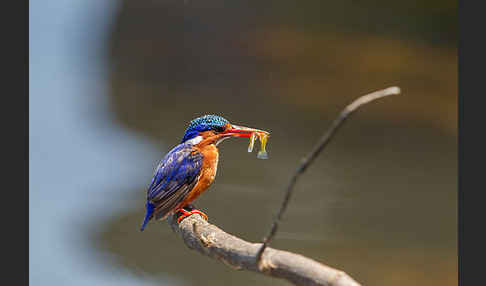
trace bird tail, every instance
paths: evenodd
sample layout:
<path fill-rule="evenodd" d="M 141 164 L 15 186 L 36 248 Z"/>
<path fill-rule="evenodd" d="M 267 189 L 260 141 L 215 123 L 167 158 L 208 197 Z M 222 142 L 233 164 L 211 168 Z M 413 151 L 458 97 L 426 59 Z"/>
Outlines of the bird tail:
<path fill-rule="evenodd" d="M 147 200 L 146 207 L 146 215 L 142 224 L 140 231 L 143 231 L 145 228 L 147 224 L 151 218 L 153 214 L 155 207 L 153 204 L 148 201 Z"/>

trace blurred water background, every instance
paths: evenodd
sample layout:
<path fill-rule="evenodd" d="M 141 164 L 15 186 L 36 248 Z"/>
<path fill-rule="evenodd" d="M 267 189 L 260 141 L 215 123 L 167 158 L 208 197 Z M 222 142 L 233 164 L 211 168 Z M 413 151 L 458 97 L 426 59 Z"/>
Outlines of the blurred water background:
<path fill-rule="evenodd" d="M 191 251 L 170 231 L 166 223 L 151 223 L 143 234 L 138 229 L 144 214 L 145 191 L 157 160 L 180 141 L 189 120 L 203 114 L 217 113 L 235 123 L 272 131 L 268 146 L 270 160 L 261 160 L 246 152 L 247 140 L 229 140 L 220 145 L 220 164 L 215 184 L 195 204 L 207 213 L 211 221 L 231 233 L 254 242 L 265 236 L 292 171 L 341 109 L 359 95 L 393 85 L 401 86 L 403 94 L 365 106 L 354 115 L 300 181 L 273 246 L 302 254 L 341 269 L 365 285 L 457 285 L 457 3 L 453 1 L 270 1 L 139 1 L 51 0 L 29 2 L 30 145 L 29 268 L 31 285 L 269 285 L 284 285 L 288 283 L 231 268 Z"/>
<path fill-rule="evenodd" d="M 140 275 L 135 275 L 112 264 L 113 256 L 93 248 L 92 236 L 104 229 L 101 221 L 110 219 L 117 211 L 136 208 L 127 197 L 137 188 L 145 183 L 145 173 L 151 173 L 151 167 L 145 162 L 158 154 L 146 139 L 122 129 L 110 114 L 106 95 L 108 87 L 104 52 L 105 38 L 117 7 L 116 1 L 30 1 L 29 39 L 30 43 L 29 58 L 30 95 L 29 100 L 29 160 L 29 275 L 30 285 L 161 285 L 152 278 L 140 279 Z"/>

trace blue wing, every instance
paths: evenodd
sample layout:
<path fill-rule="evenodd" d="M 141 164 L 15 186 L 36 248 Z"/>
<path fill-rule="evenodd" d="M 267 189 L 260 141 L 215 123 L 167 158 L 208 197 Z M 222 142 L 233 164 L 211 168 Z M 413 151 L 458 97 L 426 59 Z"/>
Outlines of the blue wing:
<path fill-rule="evenodd" d="M 151 183 L 147 191 L 147 202 L 146 207 L 147 211 L 145 219 L 141 228 L 142 232 L 150 219 L 154 216 L 158 219 L 163 218 L 176 208 L 179 203 L 181 203 L 197 182 L 197 178 L 200 174 L 202 163 L 202 153 L 194 152 L 190 144 L 180 144 L 170 151 L 160 162 L 156 169 Z"/>

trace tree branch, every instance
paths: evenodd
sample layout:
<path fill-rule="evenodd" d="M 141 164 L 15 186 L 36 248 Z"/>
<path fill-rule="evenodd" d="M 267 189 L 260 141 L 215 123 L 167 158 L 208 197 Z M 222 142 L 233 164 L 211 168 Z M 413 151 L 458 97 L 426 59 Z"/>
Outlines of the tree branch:
<path fill-rule="evenodd" d="M 374 92 L 360 97 L 344 108 L 308 155 L 304 157 L 291 179 L 285 193 L 284 199 L 274 220 L 268 236 L 264 239 L 263 243 L 251 243 L 225 232 L 216 226 L 209 223 L 198 214 L 191 215 L 178 224 L 176 215 L 169 216 L 168 222 L 174 232 L 180 235 L 188 247 L 214 259 L 219 260 L 236 270 L 248 270 L 279 278 L 285 279 L 296 285 L 329 286 L 357 286 L 361 285 L 344 272 L 325 265 L 301 255 L 268 247 L 278 229 L 278 225 L 289 202 L 298 178 L 305 171 L 333 137 L 334 134 L 351 113 L 363 105 L 379 98 L 400 93 L 400 89 L 396 87 L 391 87 L 386 89 Z"/>
<path fill-rule="evenodd" d="M 263 239 L 263 243 L 257 254 L 257 261 L 260 262 L 263 253 L 265 249 L 274 237 L 278 229 L 278 226 L 283 214 L 286 209 L 289 202 L 298 178 L 311 164 L 333 137 L 333 136 L 338 129 L 353 112 L 363 105 L 380 98 L 391 95 L 400 94 L 400 88 L 396 87 L 391 87 L 382 90 L 376 91 L 360 97 L 344 108 L 338 116 L 333 122 L 331 126 L 322 136 L 316 145 L 307 156 L 302 159 L 301 163 L 296 170 L 287 187 L 282 203 L 276 216 L 272 224 L 269 234 Z"/>
<path fill-rule="evenodd" d="M 181 236 L 184 242 L 188 247 L 214 259 L 221 261 L 230 267 L 236 270 L 248 270 L 274 277 L 284 279 L 296 285 L 323 286 L 361 286 L 344 272 L 322 264 L 316 261 L 297 254 L 267 247 L 260 263 L 257 263 L 256 256 L 262 243 L 251 243 L 225 232 L 219 228 L 207 222 L 197 213 L 186 218 L 178 225 L 176 215 L 169 216 L 168 223 L 174 231 Z"/>

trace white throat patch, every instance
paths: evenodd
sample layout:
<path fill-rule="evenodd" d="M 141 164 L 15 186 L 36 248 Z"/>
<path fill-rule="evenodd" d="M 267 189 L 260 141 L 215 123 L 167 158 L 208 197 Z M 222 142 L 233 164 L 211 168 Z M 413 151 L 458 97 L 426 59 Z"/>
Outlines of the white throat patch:
<path fill-rule="evenodd" d="M 203 138 L 202 136 L 197 136 L 191 139 L 186 141 L 186 143 L 188 143 L 192 145 L 195 145 L 201 142 Z"/>

